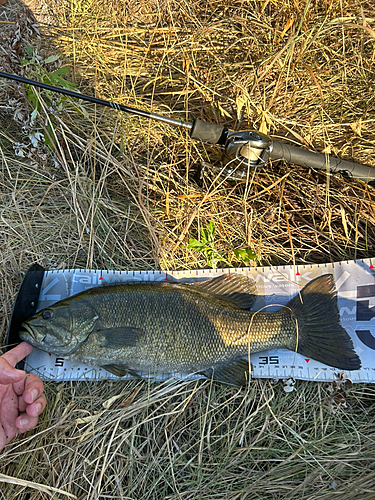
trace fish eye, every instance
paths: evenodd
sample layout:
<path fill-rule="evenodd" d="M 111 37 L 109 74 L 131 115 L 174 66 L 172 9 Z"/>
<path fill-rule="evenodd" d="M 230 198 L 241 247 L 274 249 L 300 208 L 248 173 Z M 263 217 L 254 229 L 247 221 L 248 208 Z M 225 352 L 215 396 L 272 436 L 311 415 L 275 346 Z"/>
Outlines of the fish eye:
<path fill-rule="evenodd" d="M 51 312 L 47 310 L 48 311 L 44 311 L 42 314 L 43 319 L 49 319 L 51 316 Z"/>

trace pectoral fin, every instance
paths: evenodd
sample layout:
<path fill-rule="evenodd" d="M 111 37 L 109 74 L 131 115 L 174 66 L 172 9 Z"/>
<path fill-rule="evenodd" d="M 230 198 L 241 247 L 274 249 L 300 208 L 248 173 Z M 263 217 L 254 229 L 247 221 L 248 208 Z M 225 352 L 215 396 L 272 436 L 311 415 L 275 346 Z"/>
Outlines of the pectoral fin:
<path fill-rule="evenodd" d="M 96 331 L 95 334 L 100 344 L 100 347 L 105 347 L 111 349 L 119 349 L 123 347 L 131 347 L 136 345 L 140 338 L 140 337 L 144 335 L 144 331 L 140 329 L 131 327 L 119 327 Z"/>
<path fill-rule="evenodd" d="M 248 383 L 250 378 L 249 369 L 250 365 L 248 360 L 242 359 L 237 360 L 229 362 L 225 364 L 216 366 L 209 370 L 204 373 L 209 378 L 232 385 L 244 386 Z"/>

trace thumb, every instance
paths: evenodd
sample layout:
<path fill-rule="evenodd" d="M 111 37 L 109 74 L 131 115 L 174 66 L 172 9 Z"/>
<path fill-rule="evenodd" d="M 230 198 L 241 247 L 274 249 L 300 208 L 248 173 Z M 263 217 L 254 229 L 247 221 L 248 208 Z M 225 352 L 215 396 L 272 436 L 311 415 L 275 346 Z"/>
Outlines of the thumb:
<path fill-rule="evenodd" d="M 25 378 L 26 374 L 23 370 L 14 369 L 3 356 L 0 356 L 0 384 L 4 384 L 4 385 L 22 381 Z"/>

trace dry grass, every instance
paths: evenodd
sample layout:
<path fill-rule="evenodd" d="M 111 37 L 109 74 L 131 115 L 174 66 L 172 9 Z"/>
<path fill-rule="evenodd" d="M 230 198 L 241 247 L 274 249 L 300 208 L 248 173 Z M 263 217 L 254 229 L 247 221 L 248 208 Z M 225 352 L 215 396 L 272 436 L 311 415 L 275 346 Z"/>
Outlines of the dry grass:
<path fill-rule="evenodd" d="M 169 498 L 222 499 L 369 499 L 373 498 L 374 458 L 374 396 L 372 388 L 355 387 L 343 406 L 332 406 L 333 398 L 328 386 L 297 383 L 297 392 L 286 394 L 280 385 L 273 385 L 268 381 L 256 380 L 247 390 L 230 388 L 209 382 L 180 382 L 152 385 L 142 382 L 60 383 L 46 388 L 50 404 L 36 432 L 10 447 L 2 457 L 3 470 L 13 477 L 56 488 L 81 499 Z M 3 498 L 50 498 L 47 493 L 33 495 L 34 486 L 24 488 L 7 483 L 2 488 Z M 112 406 L 102 406 L 113 398 Z M 53 498 L 68 498 L 60 493 Z"/>
<path fill-rule="evenodd" d="M 50 485 L 80 498 L 308 498 L 361 498 L 372 488 L 371 478 L 374 474 L 371 442 L 375 435 L 367 433 L 373 404 L 366 400 L 373 397 L 372 391 L 359 389 L 352 391 L 346 410 L 340 409 L 334 415 L 330 409 L 331 395 L 319 386 L 299 385 L 297 394 L 287 394 L 269 382 L 257 381 L 246 391 L 226 388 L 209 382 L 197 383 L 179 383 L 151 386 L 132 381 L 127 383 L 63 384 L 47 389 L 55 404 L 42 421 L 37 433 L 2 456 L 2 463 L 15 477 L 41 484 Z M 103 402 L 121 394 L 109 409 L 103 409 Z M 10 486 L 6 498 L 14 498 L 20 487 Z"/>
<path fill-rule="evenodd" d="M 199 230 L 212 221 L 216 226 L 215 247 L 222 257 L 221 266 L 241 265 L 233 250 L 251 247 L 258 256 L 253 265 L 329 262 L 373 256 L 375 219 L 374 189 L 360 182 L 275 162 L 251 175 L 247 183 L 233 183 L 209 170 L 199 185 L 193 177 L 201 161 L 216 163 L 221 151 L 190 140 L 184 131 L 106 109 L 64 101 L 62 111 L 50 110 L 48 96 L 39 92 L 42 110 L 36 123 L 29 125 L 31 109 L 22 86 L 0 82 L 1 151 L 0 202 L 1 327 L 3 340 L 21 273 L 35 260 L 50 268 L 83 267 L 118 269 L 179 269 L 207 267 L 206 257 L 187 248 L 189 238 L 199 238 Z M 25 40 L 38 49 L 42 58 L 54 53 L 63 54 L 58 62 L 40 65 L 38 71 L 49 73 L 63 61 L 71 70 L 68 76 L 82 92 L 189 121 L 195 116 L 236 129 L 259 128 L 274 136 L 375 166 L 374 137 L 375 124 L 374 101 L 375 16 L 371 2 L 355 1 L 238 0 L 230 2 L 166 1 L 73 1 L 56 3 L 42 4 L 46 18 L 53 26 L 41 27 L 38 40 L 30 14 L 16 19 L 12 2 L 0 9 L 0 20 L 17 24 L 0 24 L 4 36 L 0 48 L 0 64 L 4 70 L 36 77 L 29 68 L 21 68 L 20 62 L 25 56 Z M 372 386 L 358 386 L 341 391 L 328 385 L 297 383 L 297 391 L 287 395 L 280 384 L 257 380 L 245 391 L 206 382 L 149 385 L 145 381 L 47 384 L 48 406 L 36 431 L 9 446 L 1 457 L 2 471 L 14 480 L 0 476 L 0 499 L 70 498 L 49 488 L 53 487 L 82 499 L 170 498 L 289 499 L 374 499 L 374 407 Z M 45 130 L 51 119 L 57 135 L 53 151 L 40 144 L 33 148 L 28 136 Z M 117 395 L 122 395 L 107 409 L 102 404 Z M 21 149 L 25 157 L 14 155 Z"/>

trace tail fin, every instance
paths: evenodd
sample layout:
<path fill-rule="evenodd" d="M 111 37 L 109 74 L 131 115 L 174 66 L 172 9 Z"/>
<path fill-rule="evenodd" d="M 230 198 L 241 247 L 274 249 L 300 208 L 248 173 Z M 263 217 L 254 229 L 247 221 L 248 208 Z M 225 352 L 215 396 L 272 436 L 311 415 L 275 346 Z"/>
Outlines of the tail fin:
<path fill-rule="evenodd" d="M 345 370 L 358 370 L 361 366 L 360 359 L 354 350 L 352 341 L 345 329 L 341 326 L 336 294 L 334 279 L 332 275 L 324 275 L 315 279 L 306 285 L 297 296 L 292 299 L 286 306 L 292 310 L 298 321 L 298 339 L 297 352 L 333 367 Z"/>

